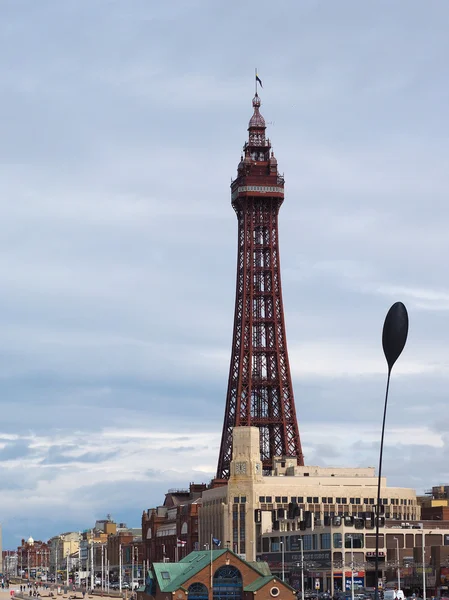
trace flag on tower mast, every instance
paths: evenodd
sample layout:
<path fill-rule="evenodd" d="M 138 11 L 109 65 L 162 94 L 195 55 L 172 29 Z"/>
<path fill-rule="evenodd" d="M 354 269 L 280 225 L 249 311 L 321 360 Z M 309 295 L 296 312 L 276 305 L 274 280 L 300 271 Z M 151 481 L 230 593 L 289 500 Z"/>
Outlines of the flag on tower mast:
<path fill-rule="evenodd" d="M 257 70 L 256 68 L 255 72 L 256 82 L 256 94 L 257 92 L 257 84 L 258 82 L 263 89 L 263 87 L 262 82 L 258 75 Z"/>

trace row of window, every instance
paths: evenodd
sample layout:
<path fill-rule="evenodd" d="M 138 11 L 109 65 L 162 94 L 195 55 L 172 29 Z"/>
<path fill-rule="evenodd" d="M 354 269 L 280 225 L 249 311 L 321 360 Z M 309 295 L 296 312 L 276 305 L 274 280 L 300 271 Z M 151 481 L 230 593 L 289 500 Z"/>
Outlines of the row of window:
<path fill-rule="evenodd" d="M 391 498 L 390 501 L 386 498 L 381 499 L 381 504 L 385 505 L 389 504 L 396 505 L 410 506 L 414 504 L 413 500 L 409 499 L 405 499 Z M 318 504 L 320 503 L 320 497 L 296 497 L 294 496 L 290 498 L 290 502 L 296 504 L 304 503 L 305 502 L 309 504 L 313 503 Z M 288 497 L 284 496 L 274 496 L 274 502 L 277 503 L 287 504 L 289 502 Z M 259 496 L 259 503 L 273 503 L 273 497 L 271 496 Z M 348 497 L 335 497 L 335 504 L 341 504 L 345 505 L 348 504 Z M 321 504 L 334 504 L 334 498 L 332 497 L 321 497 Z M 349 504 L 356 505 L 362 505 L 362 499 L 360 498 L 354 497 L 349 499 Z M 375 498 L 363 498 L 363 505 L 375 505 L 376 503 Z"/>
<path fill-rule="evenodd" d="M 300 536 L 294 535 L 283 538 L 275 537 L 270 538 L 271 552 L 277 552 L 281 550 L 281 540 L 285 545 L 285 551 L 297 551 L 301 549 L 301 538 L 304 551 L 317 550 L 330 550 L 332 538 L 330 533 L 324 533 L 322 534 L 311 534 Z M 344 535 L 344 547 L 348 549 L 359 549 L 364 548 L 364 534 L 360 533 L 352 533 Z M 339 549 L 343 547 L 343 537 L 341 533 L 333 533 L 333 549 Z"/>

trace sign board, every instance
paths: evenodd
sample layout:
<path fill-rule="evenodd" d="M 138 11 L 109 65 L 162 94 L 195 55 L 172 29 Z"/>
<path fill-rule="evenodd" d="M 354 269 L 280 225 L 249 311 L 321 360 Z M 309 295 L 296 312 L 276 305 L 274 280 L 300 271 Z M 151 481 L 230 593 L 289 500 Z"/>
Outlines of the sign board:
<path fill-rule="evenodd" d="M 315 590 L 320 590 L 320 579 L 316 578 L 315 581 Z"/>
<path fill-rule="evenodd" d="M 364 577 L 356 576 L 354 576 L 354 588 L 356 589 L 365 587 L 364 586 Z M 346 576 L 345 581 L 345 589 L 347 590 L 351 590 L 352 581 L 351 577 Z"/>
<path fill-rule="evenodd" d="M 443 585 L 445 585 L 449 584 L 449 568 L 447 567 L 441 567 L 440 570 L 440 583 Z"/>

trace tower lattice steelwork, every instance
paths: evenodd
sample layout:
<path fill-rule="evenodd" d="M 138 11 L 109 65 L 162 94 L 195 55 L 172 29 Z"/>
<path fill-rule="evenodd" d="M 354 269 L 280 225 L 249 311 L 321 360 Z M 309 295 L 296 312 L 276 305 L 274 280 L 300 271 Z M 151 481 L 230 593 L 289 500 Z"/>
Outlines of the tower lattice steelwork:
<path fill-rule="evenodd" d="M 278 211 L 284 199 L 284 179 L 278 172 L 277 161 L 265 133 L 266 127 L 264 118 L 260 113 L 260 99 L 257 92 L 253 100 L 254 113 L 249 123 L 249 141 L 245 143 L 236 179 L 231 183 L 232 205 L 238 218 L 238 248 L 236 298 L 232 350 L 225 414 L 217 474 L 218 479 L 229 478 L 232 453 L 232 431 L 234 426 L 257 426 L 260 430 L 260 445 L 264 471 L 271 470 L 274 456 L 295 456 L 300 466 L 304 464 L 296 415 L 287 348 L 281 285 L 278 228 Z"/>

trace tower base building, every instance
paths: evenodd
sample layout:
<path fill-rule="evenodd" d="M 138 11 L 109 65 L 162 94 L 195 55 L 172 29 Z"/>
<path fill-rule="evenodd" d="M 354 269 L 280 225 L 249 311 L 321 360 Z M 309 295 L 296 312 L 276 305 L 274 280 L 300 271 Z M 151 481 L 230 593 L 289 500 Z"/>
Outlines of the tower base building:
<path fill-rule="evenodd" d="M 374 512 L 377 494 L 377 478 L 374 467 L 360 468 L 341 468 L 310 466 L 298 466 L 296 458 L 287 456 L 274 458 L 271 474 L 265 476 L 260 454 L 259 431 L 257 427 L 235 427 L 233 434 L 233 453 L 228 484 L 203 491 L 199 527 L 200 548 L 212 538 L 218 538 L 233 551 L 252 561 L 266 553 L 262 541 L 264 534 L 279 531 L 293 532 L 308 528 L 330 525 L 334 517 L 374 524 Z M 381 495 L 384 508 L 384 518 L 404 522 L 420 519 L 420 510 L 414 489 L 387 487 L 386 478 L 381 479 Z"/>

